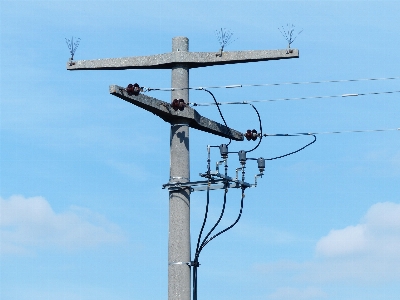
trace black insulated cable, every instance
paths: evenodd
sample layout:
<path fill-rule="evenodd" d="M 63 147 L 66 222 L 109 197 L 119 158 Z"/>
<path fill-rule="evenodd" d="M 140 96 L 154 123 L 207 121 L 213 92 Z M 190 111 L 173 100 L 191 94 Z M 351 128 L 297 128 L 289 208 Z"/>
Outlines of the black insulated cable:
<path fill-rule="evenodd" d="M 299 152 L 309 146 L 316 142 L 316 135 L 312 135 L 314 138 L 314 140 L 308 144 L 297 150 L 286 154 L 284 155 L 279 156 L 271 158 L 267 158 L 264 160 L 273 160 L 282 158 L 296 153 Z"/>
<path fill-rule="evenodd" d="M 210 91 L 206 89 L 202 88 L 203 89 L 199 89 L 207 92 L 208 92 L 213 98 L 216 106 L 223 121 L 225 126 L 228 127 L 225 119 L 220 109 L 219 104 L 216 99 L 213 93 Z M 229 143 L 226 145 L 230 145 L 230 144 L 232 141 L 233 140 L 229 138 Z"/>

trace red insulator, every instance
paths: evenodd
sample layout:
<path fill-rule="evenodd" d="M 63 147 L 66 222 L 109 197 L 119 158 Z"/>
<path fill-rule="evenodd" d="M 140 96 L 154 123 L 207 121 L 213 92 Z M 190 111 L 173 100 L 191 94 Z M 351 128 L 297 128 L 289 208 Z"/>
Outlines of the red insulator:
<path fill-rule="evenodd" d="M 175 110 L 177 110 L 179 107 L 179 100 L 178 99 L 174 99 L 171 104 L 172 108 Z"/>
<path fill-rule="evenodd" d="M 126 89 L 126 90 L 128 93 L 128 95 L 131 95 L 138 96 L 141 90 L 140 86 L 136 83 L 134 84 L 129 84 Z"/>
<path fill-rule="evenodd" d="M 249 141 L 252 139 L 252 131 L 251 130 L 247 130 L 247 132 L 245 134 L 246 139 Z"/>
<path fill-rule="evenodd" d="M 174 110 L 178 110 L 178 108 L 181 112 L 184 109 L 186 105 L 183 99 L 174 99 L 171 104 L 171 105 Z"/>
<path fill-rule="evenodd" d="M 182 109 L 184 109 L 186 105 L 183 99 L 179 99 L 179 110 L 182 111 L 184 110 Z"/>
<path fill-rule="evenodd" d="M 252 138 L 251 138 L 253 141 L 257 140 L 258 134 L 257 136 L 257 132 L 254 128 L 252 131 Z"/>

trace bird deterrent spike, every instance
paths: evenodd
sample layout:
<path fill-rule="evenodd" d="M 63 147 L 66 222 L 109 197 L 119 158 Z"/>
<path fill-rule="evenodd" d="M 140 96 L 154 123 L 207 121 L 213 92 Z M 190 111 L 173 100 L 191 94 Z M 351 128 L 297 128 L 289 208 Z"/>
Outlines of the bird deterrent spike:
<path fill-rule="evenodd" d="M 230 44 L 237 39 L 233 40 L 232 41 L 233 32 L 232 32 L 228 29 L 224 28 L 220 28 L 220 30 L 216 30 L 216 35 L 221 47 L 219 56 L 222 56 L 222 53 L 225 47 Z"/>
<path fill-rule="evenodd" d="M 71 40 L 66 38 L 65 38 L 68 48 L 70 52 L 71 56 L 70 60 L 72 61 L 75 53 L 78 47 L 80 42 L 80 38 L 76 38 L 78 39 L 74 42 L 74 37 L 72 37 Z"/>
<path fill-rule="evenodd" d="M 301 30 L 296 34 L 295 33 L 295 25 L 293 24 L 287 24 L 286 27 L 286 31 L 283 25 L 280 29 L 279 27 L 278 29 L 284 37 L 288 43 L 288 48 L 290 48 L 292 43 L 295 41 L 298 36 L 302 33 L 303 29 Z"/>

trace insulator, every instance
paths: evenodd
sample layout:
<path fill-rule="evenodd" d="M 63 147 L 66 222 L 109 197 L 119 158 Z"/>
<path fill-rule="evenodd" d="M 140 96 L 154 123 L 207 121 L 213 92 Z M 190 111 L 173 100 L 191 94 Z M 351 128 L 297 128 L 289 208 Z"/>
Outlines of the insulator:
<path fill-rule="evenodd" d="M 178 108 L 181 112 L 186 106 L 186 104 L 183 99 L 174 99 L 171 104 L 171 105 L 174 110 L 178 110 Z"/>
<path fill-rule="evenodd" d="M 228 156 L 228 146 L 226 144 L 222 144 L 219 146 L 221 157 L 223 158 L 227 158 Z"/>
<path fill-rule="evenodd" d="M 252 135 L 251 139 L 254 141 L 257 140 L 258 134 L 257 136 L 257 131 L 254 129 L 251 131 Z"/>
<path fill-rule="evenodd" d="M 178 99 L 174 99 L 171 104 L 172 108 L 175 110 L 177 110 L 179 106 L 179 100 Z"/>
<path fill-rule="evenodd" d="M 134 84 L 129 84 L 126 89 L 126 90 L 129 96 L 130 95 L 138 96 L 141 90 L 140 86 L 136 83 Z"/>
<path fill-rule="evenodd" d="M 249 141 L 252 139 L 252 131 L 251 130 L 247 130 L 245 134 L 246 139 Z"/>
<path fill-rule="evenodd" d="M 265 159 L 261 157 L 257 159 L 258 167 L 260 172 L 262 173 L 265 169 Z"/>
<path fill-rule="evenodd" d="M 179 110 L 182 111 L 185 107 L 186 105 L 183 99 L 179 99 Z"/>
<path fill-rule="evenodd" d="M 252 140 L 255 141 L 258 137 L 257 131 L 254 129 L 252 130 L 247 130 L 245 134 L 245 136 L 248 141 Z"/>
<path fill-rule="evenodd" d="M 241 150 L 238 152 L 239 158 L 240 163 L 245 164 L 246 162 L 246 151 L 242 150 Z"/>

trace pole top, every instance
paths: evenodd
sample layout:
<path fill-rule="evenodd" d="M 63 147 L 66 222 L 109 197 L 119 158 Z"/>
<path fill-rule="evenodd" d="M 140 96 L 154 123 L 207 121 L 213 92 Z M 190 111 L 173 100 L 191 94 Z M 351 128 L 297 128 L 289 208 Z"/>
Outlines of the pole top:
<path fill-rule="evenodd" d="M 172 38 L 172 52 L 177 51 L 186 51 L 186 53 L 189 49 L 189 39 L 186 37 L 179 37 L 181 36 Z"/>

